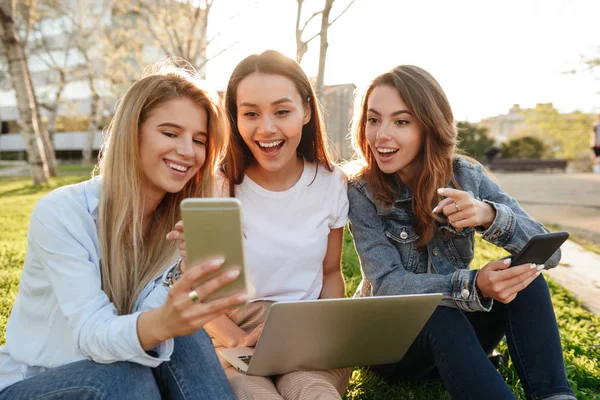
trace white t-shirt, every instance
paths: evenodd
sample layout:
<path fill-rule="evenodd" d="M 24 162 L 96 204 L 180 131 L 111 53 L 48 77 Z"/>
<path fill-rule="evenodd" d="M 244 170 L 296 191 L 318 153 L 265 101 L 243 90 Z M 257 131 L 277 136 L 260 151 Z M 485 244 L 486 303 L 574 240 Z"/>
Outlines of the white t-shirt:
<path fill-rule="evenodd" d="M 285 191 L 277 192 L 266 190 L 246 176 L 241 185 L 236 185 L 236 197 L 242 202 L 242 218 L 247 279 L 254 288 L 255 295 L 252 301 L 261 300 L 279 301 L 286 300 L 312 300 L 318 298 L 322 289 L 323 271 L 323 261 L 326 253 L 328 237 L 331 229 L 341 228 L 346 224 L 348 212 L 347 179 L 342 170 L 336 166 L 333 172 L 329 172 L 324 166 L 305 161 L 302 175 L 293 187 Z M 219 186 L 222 190 L 222 196 L 228 196 L 227 186 L 221 176 Z"/>

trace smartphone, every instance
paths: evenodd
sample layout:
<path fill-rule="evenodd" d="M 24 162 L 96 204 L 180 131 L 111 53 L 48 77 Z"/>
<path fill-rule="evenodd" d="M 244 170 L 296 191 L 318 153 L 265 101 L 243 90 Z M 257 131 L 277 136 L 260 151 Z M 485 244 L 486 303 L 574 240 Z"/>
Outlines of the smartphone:
<path fill-rule="evenodd" d="M 247 287 L 244 258 L 241 207 L 240 201 L 234 198 L 186 198 L 181 203 L 181 212 L 183 221 L 187 255 L 187 265 L 191 267 L 200 262 L 217 257 L 224 257 L 224 265 L 216 271 L 201 278 L 195 285 L 199 285 L 224 272 L 235 267 L 240 269 L 240 274 L 236 280 L 220 288 L 202 300 L 207 301 L 222 298 L 240 291 L 247 292 Z"/>
<path fill-rule="evenodd" d="M 544 264 L 560 247 L 567 239 L 569 236 L 569 232 L 556 232 L 554 233 L 542 234 L 531 237 L 530 239 L 518 254 L 512 257 L 511 263 L 510 267 L 530 263 L 540 264 Z"/>

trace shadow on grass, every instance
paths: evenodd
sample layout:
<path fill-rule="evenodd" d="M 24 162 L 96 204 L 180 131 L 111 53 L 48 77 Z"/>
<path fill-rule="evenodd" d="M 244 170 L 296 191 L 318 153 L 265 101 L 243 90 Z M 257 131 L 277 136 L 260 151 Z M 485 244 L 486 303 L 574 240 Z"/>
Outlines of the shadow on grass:
<path fill-rule="evenodd" d="M 13 185 L 25 179 L 22 177 L 1 178 L 0 182 L 3 183 L 0 187 L 0 197 L 8 197 L 32 195 L 37 193 L 50 191 L 63 186 L 80 182 L 89 178 L 89 175 L 83 175 L 60 176 L 61 177 L 52 178 L 48 184 L 37 185 L 33 184 Z M 8 190 L 1 191 L 2 186 L 7 186 Z"/>

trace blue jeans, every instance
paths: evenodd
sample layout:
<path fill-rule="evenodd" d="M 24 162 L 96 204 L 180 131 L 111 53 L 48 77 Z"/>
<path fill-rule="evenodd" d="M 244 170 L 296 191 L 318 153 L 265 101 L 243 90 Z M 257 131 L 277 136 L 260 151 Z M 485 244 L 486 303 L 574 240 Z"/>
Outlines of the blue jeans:
<path fill-rule="evenodd" d="M 125 362 L 102 364 L 87 360 L 72 363 L 52 369 L 9 386 L 0 393 L 0 400 L 38 399 L 51 400 L 87 400 L 130 399 L 225 399 L 236 400 L 231 387 L 218 360 L 211 341 L 204 329 L 188 336 L 175 338 L 174 351 L 169 362 L 164 362 L 155 368 L 149 368 L 135 363 Z"/>
<path fill-rule="evenodd" d="M 495 302 L 491 311 L 466 313 L 457 309 L 441 306 L 437 308 L 401 361 L 395 364 L 372 366 L 370 370 L 390 381 L 419 381 L 438 375 L 453 399 L 511 399 L 515 396 L 489 360 L 488 356 L 506 334 L 510 355 L 525 392 L 530 399 L 542 399 L 563 394 L 575 398 L 567 380 L 558 329 L 547 284 L 541 274 L 509 304 Z"/>

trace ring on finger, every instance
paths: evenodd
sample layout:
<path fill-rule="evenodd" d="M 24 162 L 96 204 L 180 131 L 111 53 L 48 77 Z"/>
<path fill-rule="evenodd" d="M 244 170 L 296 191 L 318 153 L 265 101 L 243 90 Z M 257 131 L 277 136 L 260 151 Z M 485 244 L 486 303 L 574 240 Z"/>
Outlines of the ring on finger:
<path fill-rule="evenodd" d="M 458 202 L 456 202 L 455 205 L 456 210 L 459 211 L 460 210 Z"/>
<path fill-rule="evenodd" d="M 195 290 L 193 290 L 188 293 L 188 297 L 190 298 L 192 302 L 197 303 L 195 302 L 199 301 L 199 297 L 197 291 Z"/>

